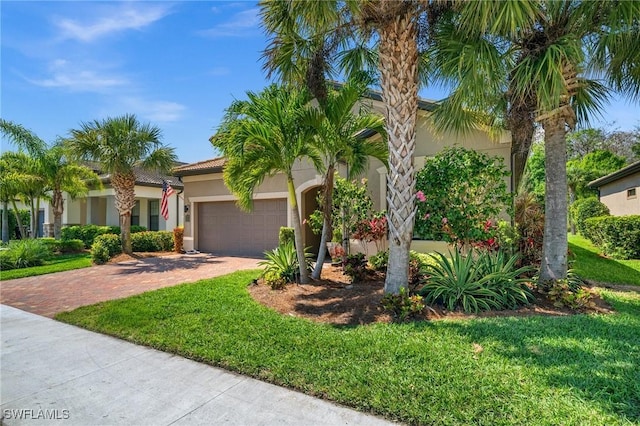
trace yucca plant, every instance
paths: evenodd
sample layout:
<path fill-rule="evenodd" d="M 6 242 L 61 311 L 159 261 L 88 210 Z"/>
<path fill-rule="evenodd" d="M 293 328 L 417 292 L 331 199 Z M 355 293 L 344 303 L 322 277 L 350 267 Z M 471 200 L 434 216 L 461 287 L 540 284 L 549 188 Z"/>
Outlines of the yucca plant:
<path fill-rule="evenodd" d="M 257 264 L 264 267 L 262 277 L 278 277 L 283 279 L 287 282 L 296 282 L 299 276 L 299 267 L 296 250 L 292 241 L 287 241 L 273 249 L 264 253 L 266 259 Z M 311 260 L 312 254 L 305 249 L 305 257 L 307 270 L 311 270 Z"/>
<path fill-rule="evenodd" d="M 426 284 L 420 291 L 427 303 L 440 303 L 448 310 L 460 308 L 466 312 L 477 312 L 482 310 L 515 308 L 519 305 L 528 303 L 533 296 L 524 284 L 525 280 L 519 276 L 528 271 L 527 267 L 515 268 L 518 256 L 507 257 L 503 252 L 491 253 L 485 251 L 478 253 L 471 252 L 465 256 L 455 251 L 447 256 L 441 253 L 437 253 L 430 255 L 433 261 L 426 266 L 427 272 L 431 275 Z"/>

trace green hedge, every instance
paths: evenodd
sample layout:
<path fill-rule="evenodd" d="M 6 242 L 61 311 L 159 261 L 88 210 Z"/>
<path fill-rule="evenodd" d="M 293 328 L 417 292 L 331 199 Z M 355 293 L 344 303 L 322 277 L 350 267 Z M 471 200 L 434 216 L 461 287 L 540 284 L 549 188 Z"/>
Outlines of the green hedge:
<path fill-rule="evenodd" d="M 579 199 L 572 204 L 570 208 L 570 213 L 578 232 L 582 235 L 586 237 L 585 232 L 585 220 L 596 217 L 607 216 L 610 214 L 608 207 L 594 197 L 588 197 L 590 198 Z"/>
<path fill-rule="evenodd" d="M 119 226 L 109 226 L 87 225 L 73 225 L 73 226 L 62 227 L 62 239 L 64 240 L 77 239 L 82 240 L 86 248 L 91 248 L 97 236 L 107 234 L 114 234 L 118 235 L 122 232 Z M 131 228 L 131 233 L 137 233 L 146 231 L 146 228 L 142 226 L 132 225 Z"/>
<path fill-rule="evenodd" d="M 173 233 L 169 231 L 147 231 L 145 232 L 136 233 L 131 235 L 132 248 L 134 252 L 148 252 L 169 251 L 173 251 L 174 245 Z"/>
<path fill-rule="evenodd" d="M 53 253 L 81 253 L 84 249 L 84 245 L 83 241 L 79 239 L 61 240 L 57 240 L 53 238 L 40 238 L 40 240 L 48 246 Z"/>
<path fill-rule="evenodd" d="M 632 215 L 628 216 L 604 216 L 586 219 L 584 223 L 584 236 L 589 239 L 607 255 L 619 259 L 640 259 L 640 215 Z"/>

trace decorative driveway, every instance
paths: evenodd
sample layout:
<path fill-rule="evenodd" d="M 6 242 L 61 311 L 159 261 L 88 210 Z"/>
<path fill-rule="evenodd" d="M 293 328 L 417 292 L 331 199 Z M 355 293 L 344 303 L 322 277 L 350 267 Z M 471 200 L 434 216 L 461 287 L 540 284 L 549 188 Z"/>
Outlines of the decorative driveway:
<path fill-rule="evenodd" d="M 39 276 L 23 278 L 0 282 L 0 303 L 43 316 L 51 317 L 60 312 L 72 310 L 79 307 L 113 299 L 123 298 L 148 291 L 227 274 L 239 270 L 257 268 L 258 259 L 234 257 L 219 257 L 207 254 L 185 255 L 176 254 L 167 256 L 144 258 L 138 260 L 109 264 Z"/>

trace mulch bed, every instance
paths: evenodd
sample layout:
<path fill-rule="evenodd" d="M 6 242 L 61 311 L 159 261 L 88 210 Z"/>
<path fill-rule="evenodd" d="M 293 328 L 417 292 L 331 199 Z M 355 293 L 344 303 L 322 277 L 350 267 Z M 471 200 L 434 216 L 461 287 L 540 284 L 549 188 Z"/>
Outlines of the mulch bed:
<path fill-rule="evenodd" d="M 379 322 L 392 322 L 393 318 L 381 309 L 380 302 L 383 296 L 384 274 L 372 274 L 363 282 L 351 284 L 348 276 L 343 275 L 340 267 L 325 265 L 321 279 L 308 284 L 289 284 L 282 290 L 274 290 L 260 281 L 256 284 L 249 286 L 249 292 L 256 301 L 285 315 L 305 318 L 318 322 L 340 325 L 361 325 Z M 416 320 L 462 319 L 492 317 L 515 317 L 537 315 L 550 315 L 563 316 L 586 312 L 556 307 L 541 294 L 535 294 L 537 300 L 530 305 L 516 310 L 492 311 L 470 314 L 458 311 L 451 312 L 437 306 L 427 307 Z M 587 313 L 611 313 L 612 309 L 599 295 L 595 289 L 588 289 L 593 294 L 596 307 L 587 311 Z"/>

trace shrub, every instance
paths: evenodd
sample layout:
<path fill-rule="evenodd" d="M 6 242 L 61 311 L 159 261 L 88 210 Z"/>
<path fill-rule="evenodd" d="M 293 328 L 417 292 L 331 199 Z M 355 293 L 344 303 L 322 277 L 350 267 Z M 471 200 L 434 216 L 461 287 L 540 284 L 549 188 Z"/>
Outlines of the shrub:
<path fill-rule="evenodd" d="M 132 250 L 135 252 L 149 252 L 168 251 L 172 251 L 174 247 L 173 233 L 169 231 L 146 231 L 137 233 L 131 235 Z"/>
<path fill-rule="evenodd" d="M 508 211 L 512 203 L 512 196 L 507 190 L 505 179 L 509 174 L 506 169 L 502 158 L 489 156 L 483 153 L 460 147 L 450 147 L 444 149 L 434 157 L 427 160 L 423 169 L 418 172 L 416 178 L 416 187 L 417 209 L 415 221 L 415 234 L 423 239 L 441 240 L 462 245 L 478 241 L 484 241 L 491 237 L 484 225 L 489 220 L 494 221 L 502 211 Z"/>
<path fill-rule="evenodd" d="M 517 240 L 517 247 L 521 257 L 521 264 L 525 265 L 540 266 L 542 255 L 545 216 L 543 208 L 536 199 L 535 195 L 531 193 L 522 193 L 517 196 L 515 202 L 515 218 L 516 226 L 515 233 Z"/>
<path fill-rule="evenodd" d="M 533 297 L 524 284 L 525 279 L 518 277 L 528 269 L 526 268 L 515 269 L 517 256 L 508 257 L 500 252 L 493 253 L 484 251 L 479 253 L 470 252 L 467 256 L 461 255 L 457 250 L 448 257 L 440 253 L 431 255 L 435 262 L 426 266 L 430 276 L 420 292 L 428 303 L 442 303 L 445 308 L 449 310 L 460 308 L 467 312 L 476 312 L 483 310 L 512 308 L 521 304 L 527 304 L 529 299 Z"/>
<path fill-rule="evenodd" d="M 387 249 L 382 251 L 380 251 L 374 255 L 370 256 L 369 263 L 374 270 L 378 271 L 382 271 L 386 270 L 388 263 L 388 257 L 389 253 Z"/>
<path fill-rule="evenodd" d="M 572 284 L 569 282 L 569 278 L 564 280 L 557 280 L 551 284 L 546 292 L 549 299 L 553 302 L 555 307 L 567 307 L 571 309 L 578 310 L 595 307 L 595 303 L 593 301 L 593 296 L 590 292 L 579 286 L 577 288 L 573 288 Z"/>
<path fill-rule="evenodd" d="M 265 267 L 261 275 L 267 282 L 267 278 L 273 281 L 279 277 L 285 280 L 285 283 L 296 282 L 299 274 L 299 265 L 295 248 L 293 242 L 287 240 L 287 242 L 270 251 L 265 251 L 265 260 L 259 262 L 258 265 Z M 305 256 L 307 260 L 307 269 L 311 269 L 310 262 L 312 255 L 305 250 Z M 268 283 L 273 286 L 274 283 Z"/>
<path fill-rule="evenodd" d="M 69 240 L 60 240 L 60 253 L 78 253 L 82 252 L 84 248 L 84 244 L 82 240 L 76 239 Z"/>
<path fill-rule="evenodd" d="M 288 242 L 290 242 L 295 245 L 295 240 L 294 229 L 290 227 L 281 227 L 279 231 L 279 246 L 283 246 L 284 245 Z"/>
<path fill-rule="evenodd" d="M 182 227 L 176 227 L 173 231 L 173 238 L 174 250 L 176 253 L 180 253 L 184 251 L 183 245 L 184 237 L 184 228 Z"/>
<path fill-rule="evenodd" d="M 96 240 L 92 246 L 90 252 L 93 263 L 100 265 L 106 263 L 110 259 L 109 250 L 105 243 L 100 240 Z"/>
<path fill-rule="evenodd" d="M 13 259 L 9 250 L 1 250 L 0 253 L 0 270 L 9 270 L 17 268 Z"/>
<path fill-rule="evenodd" d="M 363 252 L 355 254 L 348 255 L 344 261 L 343 266 L 343 272 L 351 278 L 351 282 L 354 283 L 361 281 L 365 278 L 366 274 L 367 261 Z"/>
<path fill-rule="evenodd" d="M 590 198 L 579 199 L 572 204 L 570 208 L 570 213 L 575 224 L 577 231 L 582 235 L 586 237 L 585 232 L 585 220 L 590 218 L 604 216 L 608 216 L 610 212 L 607 206 L 602 203 L 595 197 L 588 197 Z"/>
<path fill-rule="evenodd" d="M 143 226 L 137 225 L 131 225 L 130 227 L 130 231 L 133 235 L 133 233 L 146 232 L 147 230 L 147 228 Z M 117 228 L 117 232 L 113 232 L 113 233 L 120 234 L 120 228 L 118 227 L 114 227 Z"/>
<path fill-rule="evenodd" d="M 17 221 L 15 215 L 15 211 L 12 209 L 8 209 L 8 220 L 9 240 L 17 239 L 16 231 L 17 225 Z M 18 214 L 20 218 L 23 225 L 28 227 L 30 220 L 30 214 L 29 210 L 23 209 L 19 209 Z M 0 226 L 2 226 L 2 209 L 0 209 Z M 25 234 L 22 234 L 23 239 Z"/>
<path fill-rule="evenodd" d="M 640 215 L 631 215 L 629 216 L 605 216 L 586 219 L 584 223 L 585 235 L 608 256 L 621 259 L 640 259 Z"/>
<path fill-rule="evenodd" d="M 86 248 L 92 247 L 96 237 L 100 235 L 109 234 L 120 234 L 120 227 L 90 225 L 75 225 L 73 226 L 63 227 L 61 232 L 62 236 L 62 240 L 67 240 L 78 239 L 83 241 L 85 249 Z"/>
<path fill-rule="evenodd" d="M 121 243 L 120 236 L 115 234 L 104 234 L 96 237 L 93 245 L 92 246 L 92 259 L 93 257 L 93 249 L 97 242 L 99 246 L 106 247 L 109 259 L 117 254 L 122 253 L 122 247 Z"/>
<path fill-rule="evenodd" d="M 77 253 L 82 252 L 84 248 L 84 244 L 82 240 L 77 239 L 67 240 L 57 240 L 53 238 L 40 238 L 39 240 L 43 242 L 50 250 L 53 253 Z"/>
<path fill-rule="evenodd" d="M 400 288 L 399 294 L 386 294 L 381 301 L 381 304 L 384 310 L 390 312 L 396 321 L 400 321 L 401 322 L 415 316 L 424 310 L 425 306 L 423 297 L 419 295 L 409 295 L 405 288 Z"/>
<path fill-rule="evenodd" d="M 41 265 L 52 256 L 52 252 L 46 243 L 38 239 L 11 240 L 8 245 L 8 249 L 2 251 L 3 260 L 2 258 L 3 269 L 7 269 L 24 268 Z"/>

